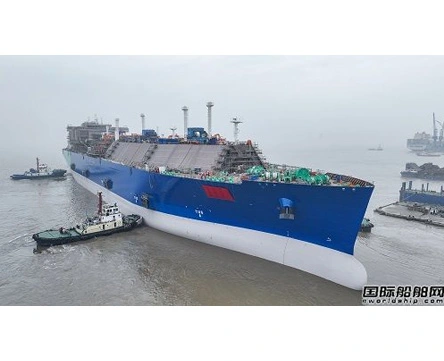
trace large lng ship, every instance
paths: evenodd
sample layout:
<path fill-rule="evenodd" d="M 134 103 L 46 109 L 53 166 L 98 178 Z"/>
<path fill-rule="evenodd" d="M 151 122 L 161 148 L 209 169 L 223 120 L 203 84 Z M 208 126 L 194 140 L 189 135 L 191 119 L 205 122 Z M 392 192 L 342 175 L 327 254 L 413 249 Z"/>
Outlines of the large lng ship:
<path fill-rule="evenodd" d="M 354 289 L 361 289 L 367 281 L 367 273 L 362 264 L 353 256 L 355 243 L 374 185 L 368 182 L 354 177 L 293 166 L 269 164 L 253 141 L 238 141 L 238 119 L 233 118 L 234 140 L 230 141 L 212 132 L 211 123 L 212 102 L 208 106 L 208 128 L 188 127 L 188 108 L 184 106 L 184 136 L 173 134 L 168 137 L 159 137 L 154 129 L 145 129 L 145 117 L 142 113 L 142 134 L 128 134 L 128 128 L 119 127 L 118 118 L 114 127 L 94 121 L 77 126 L 68 126 L 68 144 L 63 153 L 76 181 L 93 193 L 101 191 L 109 202 L 118 202 L 123 212 L 141 214 L 148 226 L 186 238 L 255 256 L 302 270 Z"/>

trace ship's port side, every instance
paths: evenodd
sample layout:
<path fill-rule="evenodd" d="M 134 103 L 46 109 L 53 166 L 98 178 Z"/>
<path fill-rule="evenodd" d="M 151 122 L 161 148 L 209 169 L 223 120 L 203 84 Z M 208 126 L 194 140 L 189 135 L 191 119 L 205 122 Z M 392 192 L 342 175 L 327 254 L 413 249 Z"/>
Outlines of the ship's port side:
<path fill-rule="evenodd" d="M 242 121 L 233 117 L 234 141 L 230 142 L 218 134 L 211 133 L 211 101 L 208 105 L 208 131 L 201 127 L 188 127 L 188 108 L 184 106 L 184 136 L 178 136 L 175 131 L 168 137 L 160 136 L 152 129 L 146 129 L 142 113 L 142 134 L 128 134 L 126 127 L 120 127 L 118 118 L 114 127 L 96 122 L 86 122 L 79 126 L 68 126 L 68 146 L 63 152 L 75 179 L 92 192 L 102 191 L 108 199 L 119 203 L 125 213 L 141 214 L 148 225 L 168 233 L 255 256 L 303 270 L 351 288 L 360 289 L 366 282 L 366 270 L 353 256 L 355 243 L 367 205 L 374 188 L 373 184 L 353 177 L 303 167 L 269 164 L 255 142 L 238 140 L 238 126 Z"/>
<path fill-rule="evenodd" d="M 347 287 L 359 290 L 367 283 L 367 275 L 364 267 L 353 255 L 333 250 L 328 248 L 291 238 L 248 229 L 190 219 L 142 208 L 130 202 L 79 174 L 72 172 L 74 179 L 81 185 L 94 194 L 101 191 L 110 202 L 118 202 L 124 213 L 137 213 L 142 215 L 145 223 L 152 227 L 166 232 L 197 241 L 221 247 L 258 257 L 305 271 Z"/>

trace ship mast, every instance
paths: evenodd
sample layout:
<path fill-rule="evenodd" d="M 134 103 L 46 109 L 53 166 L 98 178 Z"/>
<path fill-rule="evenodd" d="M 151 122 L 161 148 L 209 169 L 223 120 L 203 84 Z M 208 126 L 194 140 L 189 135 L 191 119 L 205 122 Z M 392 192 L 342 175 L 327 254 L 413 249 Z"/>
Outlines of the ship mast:
<path fill-rule="evenodd" d="M 142 113 L 140 115 L 142 122 L 142 135 L 145 128 L 145 115 L 146 114 Z"/>
<path fill-rule="evenodd" d="M 232 121 L 230 122 L 234 124 L 234 140 L 235 144 L 238 144 L 238 138 L 239 130 L 238 125 L 243 122 L 237 119 L 239 118 L 234 117 Z"/>
<path fill-rule="evenodd" d="M 209 138 L 211 138 L 212 132 L 212 119 L 211 108 L 215 105 L 211 102 L 207 102 L 208 114 L 208 134 Z"/>
<path fill-rule="evenodd" d="M 436 148 L 437 134 L 437 130 L 436 126 L 435 113 L 433 113 L 433 137 L 434 145 Z"/>
<path fill-rule="evenodd" d="M 444 123 L 439 121 L 440 120 L 435 119 L 435 117 L 434 116 L 434 121 L 439 125 L 441 126 L 438 139 L 439 147 L 442 147 L 442 143 L 444 138 Z"/>
<path fill-rule="evenodd" d="M 188 135 L 188 107 L 184 106 L 182 109 L 182 110 L 184 114 L 184 139 L 187 139 Z"/>
<path fill-rule="evenodd" d="M 102 215 L 102 192 L 98 192 L 99 199 L 98 208 L 98 215 Z"/>

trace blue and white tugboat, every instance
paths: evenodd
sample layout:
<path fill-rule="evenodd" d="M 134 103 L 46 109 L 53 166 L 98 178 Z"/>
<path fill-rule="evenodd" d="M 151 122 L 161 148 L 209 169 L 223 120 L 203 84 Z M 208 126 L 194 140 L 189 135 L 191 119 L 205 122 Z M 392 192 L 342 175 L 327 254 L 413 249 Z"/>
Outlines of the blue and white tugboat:
<path fill-rule="evenodd" d="M 39 158 L 36 158 L 37 164 L 37 169 L 32 168 L 28 171 L 26 171 L 22 174 L 14 174 L 9 177 L 14 180 L 29 179 L 33 180 L 37 179 L 54 178 L 65 178 L 66 169 L 56 169 L 52 170 L 45 164 L 39 162 Z"/>
<path fill-rule="evenodd" d="M 90 217 L 80 224 L 70 228 L 49 229 L 35 234 L 31 237 L 37 242 L 37 246 L 47 246 L 59 245 L 92 238 L 130 230 L 136 227 L 142 223 L 142 216 L 134 214 L 125 216 L 120 211 L 116 203 L 112 204 L 108 204 L 102 201 L 102 195 L 99 191 L 99 206 L 97 215 L 94 217 Z"/>

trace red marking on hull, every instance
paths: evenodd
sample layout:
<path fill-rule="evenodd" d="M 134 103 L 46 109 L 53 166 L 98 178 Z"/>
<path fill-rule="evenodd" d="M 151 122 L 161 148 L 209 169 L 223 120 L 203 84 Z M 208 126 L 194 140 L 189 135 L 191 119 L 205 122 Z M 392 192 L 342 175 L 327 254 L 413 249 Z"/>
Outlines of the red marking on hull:
<path fill-rule="evenodd" d="M 234 199 L 232 195 L 229 190 L 223 187 L 219 187 L 213 186 L 204 185 L 202 186 L 208 198 L 220 199 L 221 200 L 234 201 Z"/>

